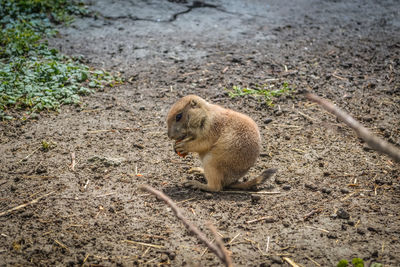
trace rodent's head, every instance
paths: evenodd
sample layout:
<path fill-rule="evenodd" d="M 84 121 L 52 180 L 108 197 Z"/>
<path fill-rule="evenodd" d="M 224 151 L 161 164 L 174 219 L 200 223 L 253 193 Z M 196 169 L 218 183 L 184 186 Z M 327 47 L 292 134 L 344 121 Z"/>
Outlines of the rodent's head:
<path fill-rule="evenodd" d="M 207 102 L 203 99 L 194 95 L 189 95 L 184 97 L 183 97 L 176 102 L 171 108 L 168 113 L 167 117 L 168 133 L 168 137 L 178 141 L 183 139 L 188 136 L 188 132 L 189 128 L 193 126 L 191 118 L 197 112 L 194 110 L 198 109 Z"/>

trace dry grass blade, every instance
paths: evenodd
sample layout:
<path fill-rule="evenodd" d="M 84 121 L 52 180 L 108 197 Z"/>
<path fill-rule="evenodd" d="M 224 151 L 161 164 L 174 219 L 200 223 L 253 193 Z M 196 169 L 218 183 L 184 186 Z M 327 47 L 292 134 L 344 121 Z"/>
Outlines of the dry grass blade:
<path fill-rule="evenodd" d="M 326 110 L 331 113 L 335 115 L 341 120 L 355 131 L 359 137 L 363 139 L 371 148 L 377 151 L 385 154 L 389 156 L 397 162 L 400 162 L 400 150 L 394 146 L 382 139 L 374 135 L 366 128 L 348 114 L 334 105 L 333 103 L 310 93 L 306 93 L 306 97 L 310 100 L 315 102 L 322 106 Z"/>
<path fill-rule="evenodd" d="M 37 198 L 33 200 L 28 202 L 15 207 L 0 213 L 0 217 L 8 214 L 12 212 L 26 207 L 27 206 L 37 203 L 40 200 L 54 193 L 56 191 L 51 191 L 53 192 L 48 193 Z"/>

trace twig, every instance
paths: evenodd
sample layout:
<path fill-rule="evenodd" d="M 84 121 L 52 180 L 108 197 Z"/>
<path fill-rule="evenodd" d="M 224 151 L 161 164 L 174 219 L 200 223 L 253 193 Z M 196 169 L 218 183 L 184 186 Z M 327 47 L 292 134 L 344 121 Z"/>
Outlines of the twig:
<path fill-rule="evenodd" d="M 26 161 L 26 160 L 40 149 L 40 147 L 36 149 L 25 157 L 16 163 L 18 164 L 24 161 Z"/>
<path fill-rule="evenodd" d="M 55 243 L 56 243 L 63 248 L 68 251 L 69 251 L 69 248 L 65 245 L 56 239 L 53 239 Z"/>
<path fill-rule="evenodd" d="M 328 233 L 329 233 L 329 231 L 325 229 L 321 228 L 319 228 L 311 226 L 305 226 L 305 227 L 316 230 L 322 231 Z"/>
<path fill-rule="evenodd" d="M 122 240 L 122 242 L 124 242 L 132 244 L 140 245 L 144 246 L 151 247 L 159 249 L 164 248 L 164 246 L 160 245 L 156 245 L 147 243 L 134 241 L 130 240 Z"/>
<path fill-rule="evenodd" d="M 70 167 L 72 171 L 76 171 L 75 170 L 76 161 L 75 152 L 71 152 L 70 154 L 71 158 L 71 163 Z"/>
<path fill-rule="evenodd" d="M 229 255 L 222 249 L 221 250 L 221 245 L 216 245 L 211 243 L 207 238 L 204 233 L 200 231 L 197 227 L 192 224 L 183 216 L 181 211 L 171 199 L 163 193 L 147 185 L 143 185 L 139 187 L 144 190 L 153 194 L 170 206 L 175 215 L 178 217 L 189 231 L 197 236 L 199 240 L 205 244 L 223 263 L 224 265 L 229 267 L 233 266 L 230 259 Z M 215 239 L 220 238 L 216 233 Z"/>
<path fill-rule="evenodd" d="M 310 93 L 306 93 L 306 97 L 310 100 L 315 102 L 322 106 L 326 110 L 331 113 L 335 115 L 356 132 L 358 136 L 362 139 L 373 149 L 377 151 L 385 154 L 389 156 L 397 162 L 400 162 L 400 150 L 394 146 L 382 139 L 374 135 L 366 128 L 348 114 L 334 105 L 330 102 L 315 95 Z"/>
<path fill-rule="evenodd" d="M 248 224 L 260 221 L 269 219 L 272 220 L 274 219 L 269 216 L 264 216 L 266 217 L 260 217 L 262 218 L 255 219 L 248 221 L 245 222 Z"/>
<path fill-rule="evenodd" d="M 228 244 L 230 244 L 242 233 L 239 233 L 229 241 Z"/>
<path fill-rule="evenodd" d="M 8 214 L 14 211 L 21 209 L 25 207 L 36 203 L 40 200 L 54 193 L 56 191 L 51 191 L 53 192 L 48 193 L 37 198 L 31 201 L 20 205 L 3 212 L 0 213 L 0 217 Z"/>
<path fill-rule="evenodd" d="M 311 216 L 322 211 L 323 210 L 322 208 L 318 208 L 318 209 L 313 210 L 305 215 L 304 214 L 303 219 L 304 221 L 308 220 Z"/>
<path fill-rule="evenodd" d="M 225 193 L 242 194 L 259 194 L 270 195 L 274 195 L 281 194 L 281 192 L 277 192 L 261 191 L 233 191 L 227 190 L 225 191 L 220 191 L 220 193 Z"/>
<path fill-rule="evenodd" d="M 307 255 L 304 256 L 315 264 L 315 265 L 320 266 L 322 266 L 320 264 Z"/>
<path fill-rule="evenodd" d="M 270 241 L 270 235 L 269 237 L 268 235 L 267 240 L 266 253 L 268 253 Z"/>
<path fill-rule="evenodd" d="M 231 259 L 227 250 L 224 246 L 223 242 L 219 234 L 214 226 L 213 226 L 210 221 L 209 223 L 207 223 L 208 228 L 210 229 L 213 234 L 215 238 L 215 241 L 217 246 L 223 254 L 224 255 L 224 259 L 222 260 L 226 266 L 231 267 L 233 266 L 232 263 Z"/>
<path fill-rule="evenodd" d="M 301 267 L 299 265 L 294 262 L 294 261 L 289 258 L 285 257 L 283 257 L 283 261 L 284 259 L 287 263 L 293 267 Z"/>

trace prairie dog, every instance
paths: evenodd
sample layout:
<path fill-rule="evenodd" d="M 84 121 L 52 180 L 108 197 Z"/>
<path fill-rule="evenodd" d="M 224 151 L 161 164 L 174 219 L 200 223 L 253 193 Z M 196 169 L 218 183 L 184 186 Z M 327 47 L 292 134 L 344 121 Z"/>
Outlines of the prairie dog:
<path fill-rule="evenodd" d="M 262 183 L 277 171 L 274 169 L 269 169 L 263 172 L 259 177 L 244 183 L 238 183 L 237 181 L 246 174 L 256 161 L 260 151 L 261 143 L 260 133 L 256 124 L 251 118 L 243 114 L 207 102 L 198 96 L 194 95 L 188 95 L 178 100 L 171 108 L 167 116 L 168 133 L 168 137 L 176 141 L 174 146 L 175 150 L 178 154 L 183 156 L 189 152 L 197 152 L 202 162 L 203 168 L 199 168 L 207 180 L 207 184 L 203 184 L 197 181 L 188 181 L 188 185 L 207 191 L 220 191 L 225 187 L 240 189 L 247 189 L 251 187 Z"/>

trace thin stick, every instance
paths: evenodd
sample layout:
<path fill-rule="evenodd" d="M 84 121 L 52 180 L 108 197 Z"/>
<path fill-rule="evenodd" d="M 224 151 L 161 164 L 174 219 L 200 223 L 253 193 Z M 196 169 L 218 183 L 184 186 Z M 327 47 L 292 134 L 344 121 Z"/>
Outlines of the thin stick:
<path fill-rule="evenodd" d="M 140 188 L 153 194 L 170 206 L 176 217 L 178 217 L 189 231 L 197 236 L 199 240 L 205 244 L 224 264 L 226 266 L 232 267 L 229 255 L 226 254 L 224 250 L 221 250 L 220 246 L 211 243 L 207 238 L 204 233 L 200 231 L 197 227 L 192 224 L 183 216 L 181 211 L 171 199 L 163 193 L 151 187 L 143 184 Z M 215 235 L 215 239 L 219 238 L 218 235 Z"/>
<path fill-rule="evenodd" d="M 207 223 L 208 228 L 210 229 L 213 234 L 214 235 L 216 244 L 220 250 L 224 255 L 224 260 L 220 259 L 224 262 L 225 265 L 229 267 L 233 267 L 233 265 L 231 259 L 227 250 L 224 246 L 223 242 L 220 235 L 219 234 L 214 226 L 209 222 L 210 223 Z"/>
<path fill-rule="evenodd" d="M 311 226 L 305 226 L 305 227 L 316 230 L 322 231 L 328 233 L 329 233 L 329 231 L 325 229 L 315 227 Z"/>
<path fill-rule="evenodd" d="M 242 194 L 259 194 L 270 195 L 274 195 L 281 194 L 281 192 L 277 192 L 261 191 L 232 191 L 228 190 L 226 191 L 220 191 L 220 193 L 225 193 Z"/>
<path fill-rule="evenodd" d="M 66 250 L 70 251 L 69 250 L 69 248 L 65 245 L 56 239 L 53 239 L 55 243 L 56 243 L 60 246 Z"/>
<path fill-rule="evenodd" d="M 70 154 L 71 158 L 71 163 L 70 167 L 72 171 L 75 171 L 76 159 L 75 152 L 71 152 Z"/>
<path fill-rule="evenodd" d="M 270 241 L 270 235 L 269 237 L 268 235 L 267 240 L 266 253 L 268 253 Z"/>
<path fill-rule="evenodd" d="M 315 264 L 315 265 L 320 266 L 322 266 L 320 264 L 307 255 L 304 256 Z"/>
<path fill-rule="evenodd" d="M 130 240 L 122 240 L 122 242 L 124 242 L 132 244 L 140 245 L 148 247 L 151 247 L 159 249 L 164 248 L 164 246 L 160 245 L 156 245 L 147 243 L 134 241 Z"/>
<path fill-rule="evenodd" d="M 3 212 L 0 213 L 0 217 L 8 214 L 12 212 L 26 207 L 27 206 L 37 203 L 40 200 L 54 193 L 56 191 L 51 191 L 53 192 L 48 193 L 37 198 L 31 201 L 20 205 Z"/>
<path fill-rule="evenodd" d="M 287 263 L 293 267 L 301 267 L 299 265 L 294 262 L 294 261 L 289 258 L 285 257 L 282 258 L 287 262 Z"/>
<path fill-rule="evenodd" d="M 362 139 L 373 149 L 389 156 L 397 162 L 400 162 L 400 150 L 394 146 L 382 139 L 374 135 L 366 128 L 348 114 L 334 105 L 330 102 L 315 95 L 310 93 L 306 93 L 306 97 L 310 100 L 315 102 L 322 106 L 326 110 L 331 113 L 335 115 L 346 124 L 356 132 L 358 136 Z"/>
<path fill-rule="evenodd" d="M 269 216 L 264 216 L 266 217 L 260 217 L 262 218 L 255 219 L 248 221 L 245 222 L 248 224 L 264 220 L 269 219 L 273 219 Z"/>

